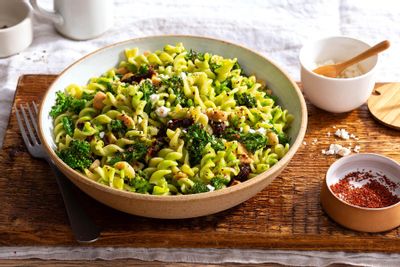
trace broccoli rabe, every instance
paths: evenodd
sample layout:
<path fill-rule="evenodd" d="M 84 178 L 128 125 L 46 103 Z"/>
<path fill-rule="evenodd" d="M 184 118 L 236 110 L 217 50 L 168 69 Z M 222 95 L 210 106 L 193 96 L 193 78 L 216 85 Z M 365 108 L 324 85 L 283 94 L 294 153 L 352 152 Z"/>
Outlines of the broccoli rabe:
<path fill-rule="evenodd" d="M 129 162 L 134 161 L 139 161 L 143 160 L 147 152 L 148 146 L 143 143 L 137 142 L 139 143 L 135 143 L 127 148 L 126 151 L 127 152 L 124 152 L 126 160 Z"/>
<path fill-rule="evenodd" d="M 210 60 L 209 65 L 212 72 L 213 70 L 214 74 L 216 70 L 222 66 L 221 64 L 216 64 L 218 63 L 212 62 Z"/>
<path fill-rule="evenodd" d="M 112 120 L 110 123 L 110 128 L 113 133 L 119 133 L 123 135 L 126 132 L 127 128 L 124 123 L 120 120 Z"/>
<path fill-rule="evenodd" d="M 69 145 L 69 147 L 57 152 L 57 155 L 68 165 L 72 168 L 78 170 L 82 170 L 89 167 L 90 166 L 92 162 L 92 158 L 90 150 L 90 144 L 86 141 L 76 140 L 72 140 Z"/>
<path fill-rule="evenodd" d="M 71 96 L 67 96 L 65 93 L 61 92 L 57 92 L 56 104 L 51 108 L 50 115 L 54 118 L 68 110 L 77 114 L 84 108 L 87 101 L 84 99 L 77 99 Z"/>
<path fill-rule="evenodd" d="M 118 162 L 121 161 L 125 161 L 129 162 L 136 161 L 143 161 L 149 147 L 147 145 L 138 142 L 131 145 L 126 148 L 124 152 L 121 152 L 115 153 L 114 157 L 109 160 L 108 163 L 109 165 L 113 165 Z"/>
<path fill-rule="evenodd" d="M 245 106 L 249 108 L 253 108 L 256 107 L 257 103 L 256 98 L 253 96 L 247 93 L 244 93 L 240 94 L 235 94 L 234 99 L 235 97 L 236 103 L 240 106 Z"/>
<path fill-rule="evenodd" d="M 283 132 L 281 133 L 276 134 L 278 135 L 278 137 L 279 143 L 284 145 L 290 142 L 290 137 L 289 137 Z"/>
<path fill-rule="evenodd" d="M 228 77 L 226 80 L 221 83 L 218 82 L 215 86 L 215 91 L 216 95 L 218 95 L 222 93 L 224 91 L 228 92 L 232 90 L 232 77 Z"/>
<path fill-rule="evenodd" d="M 210 143 L 212 148 L 217 151 L 222 150 L 225 148 L 223 143 L 221 139 L 217 138 L 213 135 L 208 133 L 200 124 L 194 124 L 187 128 L 187 132 L 185 136 L 185 143 L 188 150 L 191 164 L 196 165 L 201 161 L 203 151 L 207 144 Z"/>
<path fill-rule="evenodd" d="M 188 191 L 187 193 L 189 194 L 193 194 L 202 193 L 210 191 L 206 184 L 200 181 L 195 181 L 193 185 Z"/>
<path fill-rule="evenodd" d="M 144 109 L 145 112 L 149 114 L 150 114 L 152 109 L 152 104 L 150 100 L 149 102 L 150 96 L 156 92 L 156 88 L 155 88 L 150 80 L 146 80 L 140 84 L 139 91 L 141 91 L 143 94 L 142 100 L 146 101 L 147 103 Z"/>
<path fill-rule="evenodd" d="M 142 171 L 138 171 L 135 176 L 134 178 L 129 180 L 128 184 L 135 189 L 135 192 L 139 193 L 143 193 L 151 192 L 154 186 L 155 185 L 150 184 L 148 180 L 146 179 L 144 174 Z"/>
<path fill-rule="evenodd" d="M 73 123 L 71 118 L 67 116 L 63 116 L 65 117 L 62 117 L 62 121 L 63 127 L 66 133 L 67 134 L 72 137 L 73 136 L 73 132 L 74 128 Z"/>
<path fill-rule="evenodd" d="M 217 177 L 213 177 L 210 181 L 210 184 L 216 189 L 214 190 L 218 190 L 226 187 L 226 186 L 229 182 L 230 181 L 222 176 L 215 176 Z"/>
<path fill-rule="evenodd" d="M 253 153 L 257 150 L 266 146 L 268 140 L 266 136 L 260 133 L 241 133 L 240 135 L 240 139 L 239 141 L 245 146 L 247 150 L 251 151 Z"/>
<path fill-rule="evenodd" d="M 175 75 L 170 78 L 161 80 L 162 85 L 166 86 L 171 92 L 169 93 L 173 93 L 176 97 L 175 102 L 174 100 L 174 105 L 178 105 L 179 104 L 183 107 L 188 107 L 193 106 L 193 100 L 188 98 L 184 93 L 183 90 L 183 81 L 181 77 Z"/>
<path fill-rule="evenodd" d="M 233 140 L 237 140 L 245 146 L 247 150 L 248 150 L 253 153 L 257 150 L 266 146 L 268 140 L 266 136 L 260 133 L 249 133 L 251 132 L 246 133 L 242 133 L 232 128 L 227 128 L 223 136 L 229 141 Z"/>
<path fill-rule="evenodd" d="M 194 62 L 196 58 L 197 59 L 201 61 L 204 61 L 205 60 L 204 55 L 204 53 L 193 51 L 195 50 L 190 49 L 190 51 L 185 55 L 185 59 L 188 60 L 192 60 L 190 61 Z"/>

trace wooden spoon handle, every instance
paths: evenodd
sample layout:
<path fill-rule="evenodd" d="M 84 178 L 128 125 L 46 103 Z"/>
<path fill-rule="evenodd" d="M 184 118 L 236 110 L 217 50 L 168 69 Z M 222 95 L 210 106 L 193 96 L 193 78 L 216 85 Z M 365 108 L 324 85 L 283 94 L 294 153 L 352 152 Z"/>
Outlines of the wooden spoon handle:
<path fill-rule="evenodd" d="M 360 54 L 340 64 L 343 69 L 344 69 L 352 65 L 361 61 L 389 48 L 390 44 L 391 43 L 387 40 L 386 40 L 379 43 Z"/>

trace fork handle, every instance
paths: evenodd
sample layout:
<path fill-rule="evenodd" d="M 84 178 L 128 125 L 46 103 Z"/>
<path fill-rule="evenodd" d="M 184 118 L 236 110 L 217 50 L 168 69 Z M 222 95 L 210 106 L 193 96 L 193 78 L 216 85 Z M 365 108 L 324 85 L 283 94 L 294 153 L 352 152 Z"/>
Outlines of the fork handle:
<path fill-rule="evenodd" d="M 49 165 L 55 174 L 57 183 L 62 196 L 72 230 L 76 240 L 81 243 L 90 243 L 95 241 L 99 238 L 100 230 L 98 226 L 91 220 L 83 209 L 81 204 L 77 201 L 76 194 L 76 187 L 72 183 L 56 166 L 51 160 L 48 160 Z"/>

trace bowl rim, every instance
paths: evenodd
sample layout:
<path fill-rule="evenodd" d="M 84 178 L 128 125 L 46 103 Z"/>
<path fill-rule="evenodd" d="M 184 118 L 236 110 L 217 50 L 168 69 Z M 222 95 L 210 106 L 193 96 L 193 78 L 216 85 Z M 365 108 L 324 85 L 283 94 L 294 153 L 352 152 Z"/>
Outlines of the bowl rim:
<path fill-rule="evenodd" d="M 371 69 L 361 75 L 353 77 L 345 78 L 334 78 L 321 75 L 315 73 L 304 65 L 302 59 L 304 58 L 303 54 L 305 49 L 310 46 L 323 41 L 327 41 L 330 39 L 345 39 L 358 42 L 367 45 L 369 48 L 372 47 L 370 44 L 359 39 L 346 35 L 336 35 L 332 36 L 328 36 L 323 38 L 318 39 L 314 39 L 305 43 L 301 48 L 298 56 L 300 65 L 306 72 L 314 77 L 317 77 L 323 80 L 342 82 L 358 80 L 371 75 L 375 72 L 379 62 L 379 54 L 376 55 L 371 58 L 376 58 L 376 59 L 375 63 Z"/>
<path fill-rule="evenodd" d="M 31 20 L 32 15 L 32 11 L 30 7 L 25 1 L 21 0 L 19 1 L 15 1 L 14 5 L 18 5 L 18 9 L 19 8 L 23 7 L 25 12 L 23 18 L 19 20 L 18 21 L 17 23 L 12 25 L 12 26 L 2 29 L 0 27 L 0 34 L 18 30 L 21 26 L 23 24 L 27 22 L 25 21 Z"/>
<path fill-rule="evenodd" d="M 170 195 L 166 196 L 162 195 L 143 194 L 139 193 L 120 190 L 104 185 L 90 179 L 81 173 L 72 169 L 59 158 L 46 140 L 44 134 L 42 117 L 43 109 L 43 105 L 40 105 L 39 114 L 39 136 L 46 151 L 57 167 L 63 172 L 69 175 L 65 175 L 72 181 L 68 176 L 71 176 L 79 180 L 88 186 L 93 187 L 105 193 L 133 199 L 137 199 L 149 201 L 170 202 L 192 201 L 205 199 L 216 198 L 227 195 L 251 186 L 263 180 L 267 174 L 273 175 L 279 172 L 281 168 L 288 164 L 301 145 L 307 128 L 307 112 L 306 103 L 300 89 L 290 76 L 271 60 L 257 52 L 238 44 L 233 43 L 223 40 L 211 37 L 192 35 L 169 34 L 167 35 L 156 35 L 134 38 L 108 45 L 98 49 L 84 56 L 70 65 L 62 71 L 47 89 L 42 99 L 42 102 L 46 100 L 53 86 L 64 73 L 89 57 L 108 49 L 117 46 L 134 41 L 168 37 L 179 38 L 191 38 L 216 42 L 220 42 L 226 45 L 238 47 L 256 55 L 266 60 L 285 76 L 292 85 L 299 99 L 301 112 L 301 117 L 297 118 L 301 120 L 299 132 L 295 141 L 291 146 L 289 150 L 284 157 L 268 170 L 246 181 L 236 185 L 219 190 L 196 194 L 182 195 Z M 260 188 L 260 191 L 265 188 Z"/>
<path fill-rule="evenodd" d="M 386 156 L 374 153 L 357 153 L 359 154 L 355 154 L 343 157 L 331 164 L 326 173 L 324 181 L 325 184 L 328 189 L 329 193 L 333 195 L 335 199 L 348 206 L 350 206 L 357 209 L 368 211 L 383 211 L 389 209 L 395 208 L 396 206 L 400 206 L 400 201 L 399 201 L 392 205 L 380 208 L 371 208 L 358 206 L 347 202 L 341 199 L 333 192 L 331 188 L 328 184 L 328 175 L 331 174 L 332 170 L 336 165 L 343 164 L 347 162 L 352 158 L 363 157 L 369 156 L 373 158 L 379 158 L 389 163 L 389 162 L 394 164 L 398 166 L 400 169 L 400 163 Z"/>

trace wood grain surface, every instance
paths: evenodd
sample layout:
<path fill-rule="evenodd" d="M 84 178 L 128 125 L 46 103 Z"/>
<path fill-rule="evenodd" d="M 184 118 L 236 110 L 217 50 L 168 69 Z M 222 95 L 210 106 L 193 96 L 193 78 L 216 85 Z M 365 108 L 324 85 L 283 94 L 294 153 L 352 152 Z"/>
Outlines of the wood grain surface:
<path fill-rule="evenodd" d="M 348 146 L 360 145 L 362 152 L 380 153 L 400 162 L 400 132 L 381 125 L 372 118 L 366 105 L 352 112 L 343 114 L 331 114 L 309 105 L 309 123 L 304 145 L 299 150 L 282 174 L 268 187 L 251 199 L 231 209 L 214 215 L 191 219 L 179 220 L 150 219 L 129 215 L 104 206 L 82 193 L 77 196 L 90 215 L 102 229 L 101 238 L 90 246 L 139 247 L 246 248 L 282 249 L 299 250 L 364 251 L 400 252 L 400 232 L 398 228 L 388 232 L 375 234 L 361 233 L 345 229 L 329 219 L 321 209 L 319 198 L 321 183 L 328 168 L 337 158 L 333 156 L 326 156 L 321 153 L 321 149 L 327 149 L 332 142 Z M 49 168 L 44 161 L 32 158 L 25 148 L 18 129 L 13 109 L 0 158 L 0 246 L 32 245 L 49 246 L 73 246 L 78 245 L 74 240 L 69 227 L 62 200 L 55 181 Z M 40 102 L 43 93 L 56 76 L 50 75 L 27 75 L 20 78 L 16 93 L 14 105 L 34 100 Z M 359 140 L 343 140 L 333 137 L 335 128 L 343 128 L 357 136 Z"/>
<path fill-rule="evenodd" d="M 375 88 L 374 92 L 372 94 L 368 100 L 368 107 L 371 113 L 377 120 L 386 125 L 395 129 L 400 130 L 400 83 L 390 83 Z"/>

